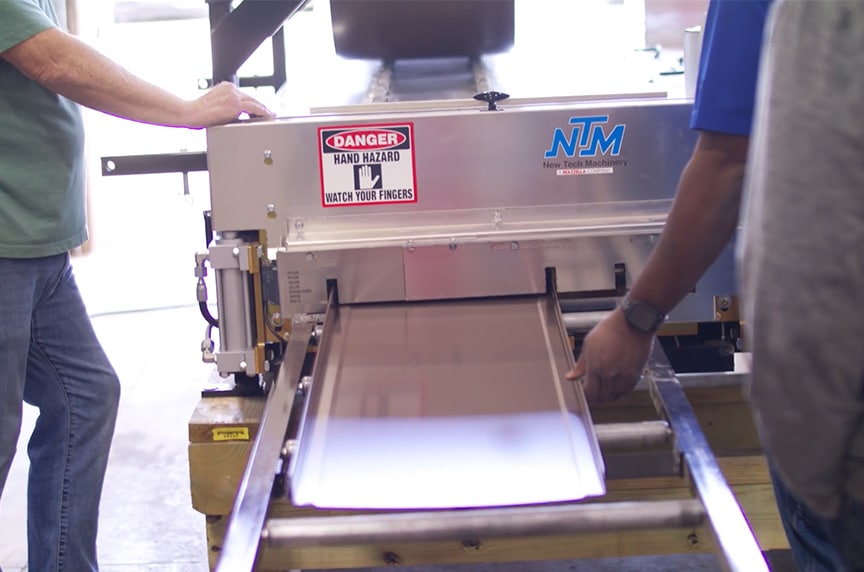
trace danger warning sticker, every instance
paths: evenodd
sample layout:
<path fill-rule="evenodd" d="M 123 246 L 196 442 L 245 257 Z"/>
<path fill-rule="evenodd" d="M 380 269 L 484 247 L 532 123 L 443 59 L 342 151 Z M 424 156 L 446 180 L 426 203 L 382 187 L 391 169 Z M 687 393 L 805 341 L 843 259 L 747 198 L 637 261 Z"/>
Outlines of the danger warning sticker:
<path fill-rule="evenodd" d="M 413 123 L 327 127 L 318 129 L 318 139 L 322 203 L 324 207 L 369 205 L 396 203 L 411 203 L 417 201 L 416 177 L 413 138 Z"/>

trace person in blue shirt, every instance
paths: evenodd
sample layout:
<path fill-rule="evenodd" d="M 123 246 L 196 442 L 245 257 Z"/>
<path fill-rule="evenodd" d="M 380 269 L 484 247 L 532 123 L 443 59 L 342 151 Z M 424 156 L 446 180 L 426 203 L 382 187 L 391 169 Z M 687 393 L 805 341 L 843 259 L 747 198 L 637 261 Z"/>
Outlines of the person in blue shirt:
<path fill-rule="evenodd" d="M 657 317 L 665 316 L 694 288 L 698 280 L 732 239 L 738 226 L 743 184 L 749 151 L 764 34 L 773 0 L 711 0 L 706 18 L 698 82 L 690 126 L 700 133 L 695 148 L 681 176 L 673 205 L 658 243 L 630 291 L 626 302 L 646 305 Z M 631 391 L 639 379 L 648 359 L 660 321 L 646 330 L 629 321 L 620 306 L 587 334 L 575 368 L 567 375 L 571 379 L 581 379 L 588 401 L 595 404 L 614 400 Z M 779 510 L 795 559 L 802 570 L 831 572 L 836 570 L 837 554 L 815 515 L 787 489 L 783 481 L 772 467 L 772 479 Z"/>

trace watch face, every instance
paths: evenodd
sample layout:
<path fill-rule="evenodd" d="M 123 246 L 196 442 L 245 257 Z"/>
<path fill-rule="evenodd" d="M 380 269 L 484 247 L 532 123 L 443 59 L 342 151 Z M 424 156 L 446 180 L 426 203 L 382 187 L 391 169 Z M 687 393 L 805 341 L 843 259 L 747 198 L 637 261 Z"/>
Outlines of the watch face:
<path fill-rule="evenodd" d="M 629 317 L 632 324 L 639 329 L 647 332 L 652 330 L 657 322 L 659 317 L 653 309 L 644 304 L 638 303 L 633 303 L 630 309 Z"/>
<path fill-rule="evenodd" d="M 666 317 L 658 312 L 655 308 L 645 303 L 627 300 L 623 308 L 626 319 L 629 324 L 640 331 L 647 332 L 654 332 L 664 322 Z"/>

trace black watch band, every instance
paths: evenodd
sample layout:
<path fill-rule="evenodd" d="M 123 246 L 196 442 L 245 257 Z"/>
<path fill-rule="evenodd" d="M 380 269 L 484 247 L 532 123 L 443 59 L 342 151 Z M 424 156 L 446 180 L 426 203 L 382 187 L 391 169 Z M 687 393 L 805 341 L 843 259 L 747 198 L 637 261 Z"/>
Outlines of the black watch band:
<path fill-rule="evenodd" d="M 644 333 L 655 333 L 663 324 L 667 320 L 668 316 L 649 304 L 636 300 L 631 299 L 629 293 L 622 300 L 620 307 L 628 324 L 635 329 Z"/>

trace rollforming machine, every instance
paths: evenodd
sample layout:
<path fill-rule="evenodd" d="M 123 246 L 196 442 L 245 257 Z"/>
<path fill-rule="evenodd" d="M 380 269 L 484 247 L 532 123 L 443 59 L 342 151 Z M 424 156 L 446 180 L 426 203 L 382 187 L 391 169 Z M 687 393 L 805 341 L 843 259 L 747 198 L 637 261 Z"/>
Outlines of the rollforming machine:
<path fill-rule="evenodd" d="M 719 557 L 730 571 L 768 570 L 756 540 L 707 443 L 673 369 L 657 343 L 643 377 L 662 422 L 595 426 L 579 383 L 564 378 L 574 361 L 571 334 L 586 331 L 614 306 L 643 267 L 663 227 L 679 177 L 696 141 L 689 124 L 690 103 L 664 98 L 611 96 L 587 99 L 500 101 L 506 96 L 489 91 L 476 99 L 348 108 L 299 117 L 246 121 L 207 130 L 213 241 L 197 258 L 200 300 L 208 267 L 215 274 L 218 342 L 206 340 L 201 349 L 223 377 L 233 376 L 238 387 L 264 388 L 268 399 L 237 495 L 218 565 L 220 571 L 253 570 L 260 548 L 488 538 L 705 526 L 714 533 Z M 690 475 L 694 496 L 683 500 L 603 502 L 607 450 L 671 447 L 677 469 Z M 670 317 L 670 323 L 715 321 L 715 299 L 735 295 L 730 248 Z M 294 505 L 353 510 L 346 516 L 267 518 L 267 507 L 274 495 L 287 495 Z"/>

